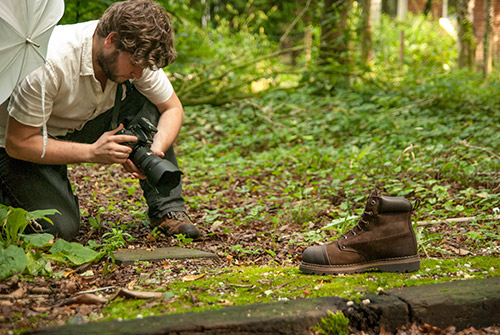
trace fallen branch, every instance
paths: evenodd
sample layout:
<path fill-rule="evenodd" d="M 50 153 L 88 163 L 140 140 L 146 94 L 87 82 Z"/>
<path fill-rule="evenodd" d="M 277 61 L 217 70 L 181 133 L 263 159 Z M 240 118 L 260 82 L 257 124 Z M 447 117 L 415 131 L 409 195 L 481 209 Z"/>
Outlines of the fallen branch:
<path fill-rule="evenodd" d="M 440 220 L 419 221 L 417 223 L 418 226 L 428 226 L 440 224 L 445 223 L 445 224 L 452 223 L 466 223 L 471 222 L 477 219 L 478 219 L 477 215 L 472 217 L 453 218 Z M 500 220 L 500 215 L 497 215 L 493 217 L 492 216 L 491 220 Z"/>

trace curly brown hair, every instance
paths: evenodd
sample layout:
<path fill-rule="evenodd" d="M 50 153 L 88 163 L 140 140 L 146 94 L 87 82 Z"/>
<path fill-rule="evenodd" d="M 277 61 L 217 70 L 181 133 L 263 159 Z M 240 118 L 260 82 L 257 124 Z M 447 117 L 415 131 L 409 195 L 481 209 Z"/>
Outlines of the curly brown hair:
<path fill-rule="evenodd" d="M 97 26 L 97 34 L 102 37 L 106 37 L 112 32 L 116 32 L 118 36 L 116 40 L 115 45 L 118 51 L 129 53 L 133 64 L 153 69 L 162 68 L 174 62 L 177 55 L 174 46 L 174 33 L 172 25 L 166 10 L 159 4 L 151 0 L 131 0 L 113 3 L 103 14 Z"/>

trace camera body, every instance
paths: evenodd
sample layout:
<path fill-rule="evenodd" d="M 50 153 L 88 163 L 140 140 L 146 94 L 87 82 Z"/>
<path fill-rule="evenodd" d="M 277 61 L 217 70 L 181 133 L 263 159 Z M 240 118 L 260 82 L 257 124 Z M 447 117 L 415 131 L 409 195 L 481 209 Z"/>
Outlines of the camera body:
<path fill-rule="evenodd" d="M 117 134 L 123 134 L 135 136 L 138 138 L 137 142 L 121 142 L 125 145 L 130 146 L 133 150 L 129 157 L 134 164 L 146 175 L 148 183 L 159 193 L 164 196 L 169 196 L 172 189 L 178 186 L 181 180 L 181 172 L 178 167 L 169 161 L 161 158 L 152 152 L 150 148 L 152 143 L 154 134 L 157 132 L 157 128 L 146 117 L 140 117 L 137 122 L 117 132 Z"/>

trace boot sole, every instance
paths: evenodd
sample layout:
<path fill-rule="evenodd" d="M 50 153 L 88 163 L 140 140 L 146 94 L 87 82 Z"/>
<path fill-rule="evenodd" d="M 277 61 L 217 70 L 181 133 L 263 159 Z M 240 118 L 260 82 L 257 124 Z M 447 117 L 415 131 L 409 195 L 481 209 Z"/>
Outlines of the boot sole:
<path fill-rule="evenodd" d="M 383 272 L 395 272 L 406 273 L 416 271 L 420 269 L 420 260 L 417 255 L 406 257 L 396 258 L 381 260 L 376 260 L 363 263 L 344 265 L 322 265 L 303 262 L 299 265 L 299 270 L 305 273 L 314 274 L 325 275 L 349 273 L 358 273 L 377 270 Z"/>

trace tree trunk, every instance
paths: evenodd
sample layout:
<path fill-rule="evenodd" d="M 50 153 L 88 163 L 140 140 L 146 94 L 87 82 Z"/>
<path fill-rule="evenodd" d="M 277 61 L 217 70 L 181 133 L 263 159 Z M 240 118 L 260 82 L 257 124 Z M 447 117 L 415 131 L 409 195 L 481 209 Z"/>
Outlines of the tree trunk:
<path fill-rule="evenodd" d="M 371 26 L 374 27 L 378 26 L 380 23 L 381 16 L 382 10 L 382 0 L 369 0 L 370 4 L 370 16 Z"/>
<path fill-rule="evenodd" d="M 397 18 L 401 21 L 405 20 L 408 12 L 408 0 L 398 0 L 397 5 Z"/>
<path fill-rule="evenodd" d="M 493 56 L 492 48 L 493 20 L 493 9 L 492 0 L 484 0 L 484 11 L 485 27 L 483 43 L 483 69 L 485 78 L 488 77 L 492 70 L 492 54 Z"/>
<path fill-rule="evenodd" d="M 348 27 L 348 16 L 352 0 L 324 0 L 324 8 L 322 16 L 321 29 L 321 39 L 318 64 L 320 65 L 326 65 L 330 63 L 334 60 L 341 64 L 349 64 L 349 47 L 350 35 Z"/>
<path fill-rule="evenodd" d="M 362 12 L 360 21 L 361 41 L 361 54 L 363 62 L 368 63 L 373 59 L 373 47 L 371 27 L 371 22 L 370 18 L 371 10 L 371 0 L 360 0 Z"/>
<path fill-rule="evenodd" d="M 474 6 L 474 0 L 458 0 L 457 5 L 458 46 L 459 48 L 458 64 L 460 68 L 468 67 L 473 68 L 475 61 L 475 52 L 477 44 L 474 35 L 472 17 L 472 9 Z"/>
<path fill-rule="evenodd" d="M 447 18 L 448 16 L 448 0 L 443 0 L 442 7 L 442 16 L 443 18 Z"/>
<path fill-rule="evenodd" d="M 306 28 L 304 40 L 305 40 L 305 65 L 306 69 L 308 69 L 310 65 L 311 60 L 312 48 L 312 26 L 308 25 Z"/>

